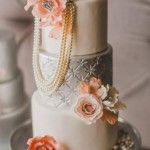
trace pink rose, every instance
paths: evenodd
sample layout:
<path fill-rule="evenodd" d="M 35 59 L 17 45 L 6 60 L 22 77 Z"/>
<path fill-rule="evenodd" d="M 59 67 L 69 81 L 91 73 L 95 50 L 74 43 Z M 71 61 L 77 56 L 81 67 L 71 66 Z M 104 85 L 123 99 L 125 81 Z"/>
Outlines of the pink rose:
<path fill-rule="evenodd" d="M 30 139 L 29 140 L 27 144 L 29 145 L 28 149 L 26 150 L 63 150 L 63 148 L 61 144 L 56 141 L 53 137 L 49 136 L 46 136 L 42 137 L 37 137 Z"/>
<path fill-rule="evenodd" d="M 86 123 L 89 124 L 95 123 L 103 114 L 103 108 L 102 103 L 99 103 L 97 99 L 93 95 L 87 94 L 83 94 L 79 96 L 77 102 L 74 107 L 74 111 L 80 118 L 81 119 Z"/>

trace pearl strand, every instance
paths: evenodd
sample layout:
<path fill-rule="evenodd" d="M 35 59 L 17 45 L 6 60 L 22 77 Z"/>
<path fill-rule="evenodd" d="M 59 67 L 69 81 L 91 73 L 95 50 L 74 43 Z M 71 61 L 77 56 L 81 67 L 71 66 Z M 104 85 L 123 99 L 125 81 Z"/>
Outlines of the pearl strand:
<path fill-rule="evenodd" d="M 56 72 L 55 72 L 53 80 L 49 81 L 45 80 L 42 75 L 39 62 L 39 58 L 40 40 L 40 33 L 39 24 L 40 20 L 39 18 L 35 18 L 35 27 L 34 38 L 33 57 L 33 63 L 34 77 L 38 88 L 42 91 L 47 95 L 51 95 L 57 91 L 57 90 L 62 84 L 65 78 L 69 67 L 71 56 L 72 47 L 73 43 L 73 32 L 75 16 L 75 7 L 72 1 L 68 1 L 66 5 L 65 14 L 65 19 L 63 31 L 62 42 L 60 54 L 58 60 Z M 68 31 L 69 25 L 71 28 L 71 33 L 72 34 L 68 35 Z M 69 40 L 69 45 L 67 48 L 67 40 Z"/>

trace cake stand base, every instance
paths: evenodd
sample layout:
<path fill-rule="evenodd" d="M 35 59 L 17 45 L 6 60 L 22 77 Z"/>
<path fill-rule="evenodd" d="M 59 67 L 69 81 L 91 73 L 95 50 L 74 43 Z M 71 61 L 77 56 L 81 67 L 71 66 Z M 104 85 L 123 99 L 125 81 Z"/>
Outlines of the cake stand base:
<path fill-rule="evenodd" d="M 119 131 L 118 140 L 116 144 L 112 150 L 140 150 L 141 148 L 141 138 L 139 132 L 127 122 L 124 119 L 120 118 L 119 119 Z M 17 128 L 15 130 L 12 135 L 10 139 L 10 150 L 26 150 L 27 148 L 27 144 L 28 139 L 32 137 L 32 125 L 30 120 L 27 121 Z"/>

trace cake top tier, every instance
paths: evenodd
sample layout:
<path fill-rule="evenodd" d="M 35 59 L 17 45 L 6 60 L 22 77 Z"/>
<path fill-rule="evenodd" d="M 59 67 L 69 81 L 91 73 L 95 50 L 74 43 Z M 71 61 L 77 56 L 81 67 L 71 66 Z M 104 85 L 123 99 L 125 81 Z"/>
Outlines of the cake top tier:
<path fill-rule="evenodd" d="M 73 46 L 72 55 L 84 55 L 97 53 L 103 50 L 107 47 L 107 0 L 74 0 L 74 3 L 76 7 L 76 16 L 74 34 Z M 42 43 L 41 47 L 45 50 L 51 53 L 59 54 L 61 45 L 61 39 L 59 30 L 57 29 L 52 25 L 53 26 L 50 25 L 42 27 Z M 56 19 L 60 19 L 62 17 L 58 16 L 60 17 Z"/>
<path fill-rule="evenodd" d="M 35 79 L 38 87 L 40 89 L 47 95 L 51 95 L 55 93 L 61 85 L 62 85 L 68 70 L 69 65 L 71 60 L 71 55 L 76 55 L 80 56 L 84 55 L 95 54 L 104 50 L 107 48 L 107 0 L 103 1 L 98 0 L 92 1 L 83 1 L 63 0 L 65 1 L 59 0 L 28 0 L 25 7 L 26 11 L 30 6 L 34 6 L 32 12 L 35 17 L 35 32 L 34 37 L 33 60 L 33 66 Z M 40 40 L 41 36 L 40 35 L 39 26 L 43 27 L 42 28 L 42 48 L 47 51 L 54 54 L 59 55 L 57 60 L 57 64 L 55 74 L 53 79 L 49 81 L 45 80 L 42 75 L 39 66 L 39 58 Z"/>

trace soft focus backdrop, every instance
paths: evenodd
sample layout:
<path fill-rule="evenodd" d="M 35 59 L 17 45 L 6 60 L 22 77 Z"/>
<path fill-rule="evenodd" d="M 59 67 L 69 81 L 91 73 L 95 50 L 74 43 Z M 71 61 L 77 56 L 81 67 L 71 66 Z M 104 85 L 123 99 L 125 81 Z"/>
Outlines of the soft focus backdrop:
<path fill-rule="evenodd" d="M 114 49 L 114 83 L 116 87 L 120 90 L 121 99 L 126 102 L 128 109 L 124 112 L 120 114 L 126 119 L 140 131 L 142 138 L 143 150 L 150 150 L 150 141 L 149 143 L 150 135 L 150 71 L 150 0 L 108 0 L 109 4 L 108 39 Z M 18 45 L 18 61 L 19 67 L 23 70 L 24 76 L 25 85 L 26 93 L 31 96 L 36 87 L 34 81 L 32 71 L 32 52 L 33 30 L 33 19 L 30 12 L 25 12 L 23 8 L 26 2 L 25 0 L 0 0 L 0 29 L 6 29 L 12 31 L 16 34 L 16 41 Z"/>

